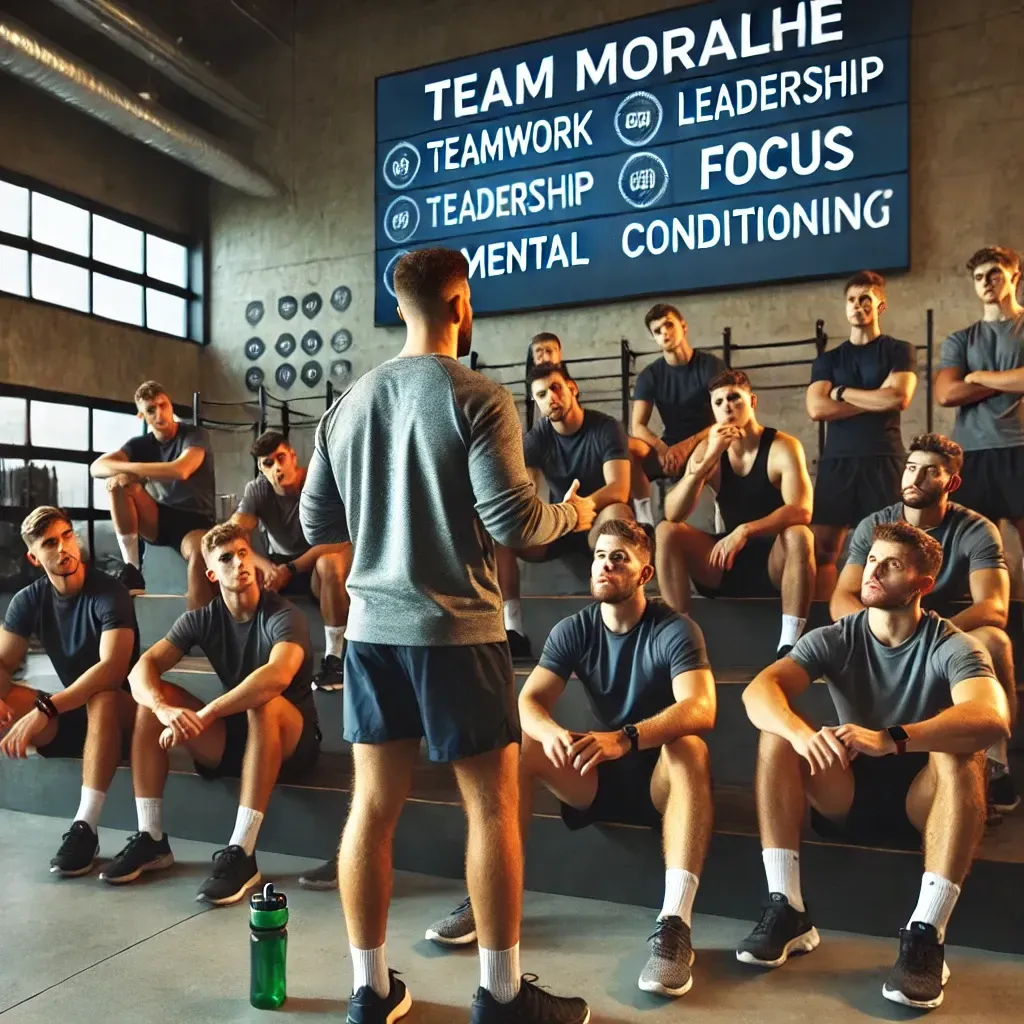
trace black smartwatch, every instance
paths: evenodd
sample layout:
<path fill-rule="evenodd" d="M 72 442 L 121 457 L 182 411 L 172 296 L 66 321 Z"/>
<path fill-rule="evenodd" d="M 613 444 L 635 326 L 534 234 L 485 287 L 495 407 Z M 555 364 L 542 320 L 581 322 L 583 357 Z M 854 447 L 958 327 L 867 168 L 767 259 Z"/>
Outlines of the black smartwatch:
<path fill-rule="evenodd" d="M 844 400 L 843 396 L 847 386 L 842 384 L 835 389 L 835 400 L 838 402 L 843 402 Z"/>
<path fill-rule="evenodd" d="M 297 570 L 294 561 L 289 561 L 285 563 L 285 567 L 289 570 L 293 577 L 297 575 Z"/>
<path fill-rule="evenodd" d="M 631 753 L 636 753 L 639 749 L 639 732 L 636 726 L 630 724 L 623 727 L 623 731 L 630 743 Z"/>
<path fill-rule="evenodd" d="M 42 691 L 37 691 L 37 695 L 34 703 L 35 709 L 44 714 L 48 720 L 52 720 L 58 717 L 59 713 L 49 694 Z"/>
<path fill-rule="evenodd" d="M 900 726 L 894 726 L 886 729 L 887 733 L 896 745 L 896 754 L 901 755 L 905 754 L 908 740 L 908 735 L 905 729 Z"/>

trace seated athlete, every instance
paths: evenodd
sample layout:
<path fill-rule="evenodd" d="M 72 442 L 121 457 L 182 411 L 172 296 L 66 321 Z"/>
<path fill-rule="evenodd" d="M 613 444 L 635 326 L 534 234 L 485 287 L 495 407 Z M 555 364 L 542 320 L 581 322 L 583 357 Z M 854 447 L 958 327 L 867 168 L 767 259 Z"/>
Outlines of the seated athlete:
<path fill-rule="evenodd" d="M 127 676 L 139 653 L 139 636 L 133 605 L 125 586 L 84 562 L 70 521 L 61 509 L 42 505 L 23 521 L 21 531 L 29 562 L 46 574 L 12 596 L 0 634 L 0 755 L 15 759 L 25 758 L 33 749 L 46 758 L 82 758 L 81 803 L 50 866 L 51 872 L 66 878 L 90 873 L 99 855 L 98 824 L 107 792 L 131 733 L 136 708 L 128 691 Z M 25 655 L 32 635 L 39 641 L 64 689 L 51 695 L 11 680 Z"/>
<path fill-rule="evenodd" d="M 757 927 L 740 945 L 736 955 L 744 963 L 780 967 L 791 953 L 812 951 L 820 941 L 801 893 L 798 852 L 806 802 L 811 804 L 814 828 L 827 839 L 872 844 L 904 841 L 917 848 L 923 835 L 925 871 L 917 904 L 900 936 L 900 954 L 883 987 L 884 998 L 923 1010 L 939 1006 L 948 975 L 943 946 L 946 928 L 985 826 L 984 750 L 1010 733 L 1006 696 L 981 645 L 932 611 L 921 611 L 921 598 L 932 589 L 941 570 L 942 549 L 937 540 L 903 520 L 876 525 L 864 569 L 861 596 L 865 609 L 805 635 L 787 656 L 760 672 L 742 696 L 751 722 L 761 731 L 756 774 L 756 798 L 769 898 Z M 796 698 L 821 676 L 826 680 L 841 725 L 816 729 L 792 707 Z"/>
<path fill-rule="evenodd" d="M 727 369 L 710 382 L 711 404 L 717 424 L 696 447 L 683 477 L 665 499 L 666 520 L 658 525 L 657 562 L 663 597 L 677 612 L 689 611 L 691 579 L 702 596 L 757 597 L 782 595 L 782 626 L 777 650 L 782 657 L 802 634 L 811 603 L 814 581 L 813 537 L 807 524 L 811 520 L 812 490 L 802 446 L 795 437 L 761 425 L 756 418 L 757 398 L 745 373 Z M 705 484 L 715 491 L 726 531 L 724 537 L 708 534 L 684 523 Z"/>
<path fill-rule="evenodd" d="M 683 996 L 692 986 L 691 912 L 711 831 L 713 813 L 708 749 L 699 735 L 714 728 L 717 696 L 700 629 L 693 621 L 647 599 L 644 588 L 654 575 L 650 536 L 635 521 L 609 520 L 599 528 L 589 586 L 597 602 L 555 625 L 518 701 L 524 736 L 520 761 L 520 820 L 524 843 L 531 818 L 534 790 L 538 780 L 561 801 L 563 820 L 572 831 L 602 820 L 662 828 L 666 869 L 665 899 L 652 940 L 652 953 L 638 981 L 642 990 L 668 996 Z M 581 681 L 601 730 L 574 734 L 556 721 L 552 712 L 573 673 Z M 476 934 L 472 907 L 468 900 L 426 932 L 426 938 L 448 947 L 473 942 Z"/>
<path fill-rule="evenodd" d="M 637 377 L 634 389 L 629 446 L 631 461 L 632 494 L 638 520 L 654 526 L 651 505 L 651 481 L 657 479 L 679 479 L 693 450 L 714 422 L 708 398 L 708 386 L 712 378 L 726 369 L 724 362 L 710 352 L 694 350 L 689 343 L 687 323 L 676 307 L 659 302 L 645 315 L 645 324 L 663 355 L 644 368 Z M 660 438 L 648 427 L 652 412 L 656 407 L 665 430 Z"/>
<path fill-rule="evenodd" d="M 185 746 L 194 761 L 196 773 L 206 780 L 229 777 L 242 779 L 235 827 L 226 848 L 215 853 L 213 873 L 200 887 L 196 900 L 215 905 L 235 903 L 262 878 L 254 854 L 257 837 L 275 782 L 303 777 L 318 760 L 321 737 L 310 685 L 314 669 L 307 621 L 293 605 L 274 591 L 261 590 L 245 529 L 231 522 L 213 527 L 201 540 L 211 582 L 219 584 L 220 594 L 206 606 L 182 614 L 165 637 L 143 654 L 129 678 L 138 707 L 132 750 L 132 769 L 139 828 L 113 861 L 105 866 L 99 878 L 111 884 L 129 884 L 145 872 L 169 867 L 175 862 L 162 822 L 162 799 L 169 767 L 168 752 L 172 747 Z M 197 644 L 210 662 L 225 692 L 208 703 L 163 678 Z"/>
<path fill-rule="evenodd" d="M 927 532 L 941 544 L 943 552 L 942 568 L 933 588 L 922 599 L 922 607 L 933 610 L 979 641 L 991 656 L 996 674 L 1007 695 L 1012 730 L 1016 720 L 1017 705 L 1016 682 L 1012 645 L 1005 631 L 1008 616 L 1010 581 L 999 530 L 986 517 L 949 500 L 960 485 L 964 453 L 958 444 L 939 434 L 927 434 L 912 438 L 902 480 L 903 501 L 874 513 L 859 524 L 851 536 L 848 557 L 829 606 L 833 620 L 862 611 L 861 583 L 876 524 L 903 520 Z M 1021 801 L 1009 773 L 1006 740 L 1001 740 L 988 751 L 988 789 L 990 806 L 1002 813 L 1012 812 Z M 972 603 L 959 611 L 955 604 L 969 598 Z"/>
<path fill-rule="evenodd" d="M 563 363 L 562 344 L 558 336 L 550 332 L 540 332 L 531 339 L 528 358 L 528 371 L 536 366 L 545 365 L 558 365 Z"/>
<path fill-rule="evenodd" d="M 612 519 L 633 519 L 633 512 L 629 506 L 630 470 L 625 432 L 618 421 L 599 411 L 582 408 L 569 371 L 561 364 L 536 366 L 529 375 L 531 394 L 542 417 L 524 437 L 524 458 L 540 495 L 546 479 L 552 503 L 558 503 L 578 483 L 579 494 L 594 500 L 597 516 L 589 534 L 571 533 L 552 544 L 517 551 L 496 544 L 495 555 L 503 599 L 504 622 L 513 659 L 533 657 L 523 623 L 518 558 L 533 562 L 547 561 L 575 552 L 590 554 L 602 525 Z"/>
<path fill-rule="evenodd" d="M 203 534 L 213 526 L 215 517 L 215 485 L 213 452 L 205 428 L 176 421 L 171 401 L 161 384 L 149 380 L 138 387 L 134 397 L 139 416 L 149 428 L 145 434 L 130 438 L 119 450 L 103 455 L 90 466 L 91 477 L 107 480 L 113 523 L 125 565 L 120 578 L 134 595 L 146 592 L 139 551 L 139 536 L 150 544 L 173 547 L 188 563 L 186 605 L 191 610 L 210 601 L 214 593 L 207 580 L 200 544 Z"/>
<path fill-rule="evenodd" d="M 281 432 L 269 430 L 259 436 L 250 448 L 260 470 L 260 476 L 248 482 L 232 522 L 237 523 L 251 534 L 261 524 L 269 541 L 271 565 L 265 566 L 264 588 L 286 594 L 305 595 L 311 593 L 317 599 L 325 625 L 326 652 L 312 685 L 315 690 L 339 690 L 343 684 L 343 645 L 348 612 L 348 598 L 345 582 L 351 561 L 351 544 L 309 546 L 304 537 L 299 519 L 299 498 L 308 470 L 298 465 L 295 451 Z"/>

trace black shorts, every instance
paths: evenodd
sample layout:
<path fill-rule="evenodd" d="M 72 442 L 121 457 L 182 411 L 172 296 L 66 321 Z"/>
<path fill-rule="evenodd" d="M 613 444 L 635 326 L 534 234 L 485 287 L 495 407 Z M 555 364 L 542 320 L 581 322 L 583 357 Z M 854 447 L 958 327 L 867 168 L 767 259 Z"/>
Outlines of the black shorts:
<path fill-rule="evenodd" d="M 875 758 L 862 755 L 853 760 L 854 795 L 851 807 L 844 822 L 835 822 L 812 809 L 811 822 L 813 829 L 825 840 L 862 845 L 885 845 L 918 850 L 921 844 L 921 836 L 906 814 L 906 799 L 913 782 L 928 763 L 928 753 L 908 753 L 903 755 Z"/>
<path fill-rule="evenodd" d="M 694 585 L 699 594 L 707 598 L 724 597 L 742 597 L 746 598 L 777 597 L 779 591 L 770 578 L 768 567 L 770 554 L 775 538 L 749 540 L 736 557 L 732 569 L 724 571 L 719 587 L 714 588 L 703 585 L 694 579 Z M 726 535 L 716 535 L 716 542 Z"/>
<path fill-rule="evenodd" d="M 343 701 L 343 739 L 354 744 L 380 744 L 398 740 L 426 738 L 430 761 L 447 763 L 521 742 L 521 734 L 512 663 L 507 642 L 475 645 L 427 647 L 367 643 L 349 640 L 345 646 L 345 682 Z"/>
<path fill-rule="evenodd" d="M 812 524 L 839 527 L 852 527 L 872 513 L 901 500 L 901 481 L 905 460 L 904 456 L 843 457 L 821 460 L 814 489 L 814 505 Z"/>
<path fill-rule="evenodd" d="M 88 719 L 86 707 L 83 705 L 59 716 L 57 732 L 53 740 L 45 746 L 36 748 L 39 755 L 46 758 L 82 758 L 86 738 Z"/>
<path fill-rule="evenodd" d="M 654 748 L 627 755 L 619 760 L 601 763 L 598 767 L 598 788 L 593 802 L 586 809 L 578 809 L 563 803 L 561 807 L 562 818 L 568 828 L 575 831 L 597 822 L 626 824 L 660 829 L 662 819 L 650 796 L 651 783 L 662 748 Z"/>
<path fill-rule="evenodd" d="M 312 573 L 294 573 L 286 586 L 278 592 L 284 595 L 306 597 L 313 597 L 312 582 Z M 283 565 L 301 556 L 289 556 L 277 554 L 272 554 L 268 557 L 274 565 Z"/>
<path fill-rule="evenodd" d="M 965 452 L 961 487 L 954 493 L 955 501 L 979 513 L 996 523 L 1001 519 L 1016 519 L 1024 517 L 1024 447 L 1017 447 Z"/>
<path fill-rule="evenodd" d="M 154 543 L 158 546 L 170 547 L 180 553 L 181 542 L 188 533 L 200 529 L 205 532 L 214 526 L 213 520 L 204 514 L 158 503 L 157 536 Z"/>
<path fill-rule="evenodd" d="M 311 697 L 296 706 L 303 717 L 303 728 L 293 754 L 282 763 L 277 780 L 285 782 L 299 780 L 312 769 L 318 760 L 322 736 L 318 724 L 315 706 Z M 224 717 L 225 735 L 225 747 L 220 763 L 212 767 L 194 762 L 195 773 L 209 781 L 221 778 L 240 778 L 248 737 L 248 719 L 245 711 Z"/>
<path fill-rule="evenodd" d="M 546 546 L 543 561 L 549 561 L 558 558 L 581 556 L 592 558 L 592 553 L 588 539 L 588 531 L 574 531 L 563 536 Z"/>

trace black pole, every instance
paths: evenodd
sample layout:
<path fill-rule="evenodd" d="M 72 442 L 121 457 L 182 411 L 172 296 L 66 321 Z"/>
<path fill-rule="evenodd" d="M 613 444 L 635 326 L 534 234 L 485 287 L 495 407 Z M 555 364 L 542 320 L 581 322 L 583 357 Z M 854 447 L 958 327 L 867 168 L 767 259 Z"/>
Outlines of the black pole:
<path fill-rule="evenodd" d="M 727 326 L 723 329 L 723 359 L 727 368 L 732 368 L 732 331 L 731 327 Z"/>
<path fill-rule="evenodd" d="M 622 420 L 624 427 L 628 434 L 630 430 L 630 384 L 632 353 L 627 339 L 622 338 L 620 342 L 621 397 L 622 403 Z"/>
<path fill-rule="evenodd" d="M 198 426 L 200 423 L 200 392 L 194 390 L 192 408 L 193 421 L 193 425 Z"/>
<path fill-rule="evenodd" d="M 260 384 L 258 393 L 259 413 L 259 420 L 258 425 L 260 435 L 267 430 L 268 414 L 267 409 L 268 405 L 266 385 Z"/>
<path fill-rule="evenodd" d="M 290 409 L 288 401 L 283 401 L 281 408 L 281 431 L 285 438 L 288 440 L 290 428 Z"/>
<path fill-rule="evenodd" d="M 828 338 L 824 331 L 824 321 L 820 319 L 816 321 L 815 332 L 815 343 L 817 356 L 821 356 L 826 350 Z M 825 442 L 825 432 L 826 430 L 824 421 L 819 421 L 818 426 L 818 458 L 820 462 L 823 451 Z"/>
<path fill-rule="evenodd" d="M 334 400 L 334 389 L 332 380 L 328 380 L 326 384 L 326 398 L 325 411 L 329 410 L 333 404 Z"/>
<path fill-rule="evenodd" d="M 933 372 L 934 350 L 934 310 L 930 308 L 927 310 L 926 351 L 926 430 L 929 434 L 933 431 L 934 413 L 934 397 Z"/>

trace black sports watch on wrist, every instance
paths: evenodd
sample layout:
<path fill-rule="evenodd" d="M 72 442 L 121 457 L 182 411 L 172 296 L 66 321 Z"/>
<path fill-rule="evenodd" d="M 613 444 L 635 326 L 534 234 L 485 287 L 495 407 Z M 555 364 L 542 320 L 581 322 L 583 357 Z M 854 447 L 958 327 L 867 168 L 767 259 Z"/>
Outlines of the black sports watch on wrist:
<path fill-rule="evenodd" d="M 294 561 L 289 561 L 284 563 L 286 567 L 293 576 L 297 575 L 297 570 Z"/>
<path fill-rule="evenodd" d="M 37 695 L 34 704 L 35 709 L 43 713 L 48 720 L 52 720 L 58 717 L 59 713 L 49 694 L 42 691 L 37 691 Z"/>
<path fill-rule="evenodd" d="M 631 753 L 636 753 L 639 749 L 639 732 L 636 726 L 631 724 L 623 726 L 623 731 L 630 743 Z"/>
<path fill-rule="evenodd" d="M 839 385 L 835 390 L 835 400 L 838 402 L 843 402 L 844 400 L 843 396 L 845 391 L 847 387 L 846 385 Z"/>
<path fill-rule="evenodd" d="M 906 748 L 909 737 L 905 729 L 900 726 L 893 726 L 886 729 L 887 733 L 896 745 L 896 755 L 902 755 L 906 753 Z"/>

